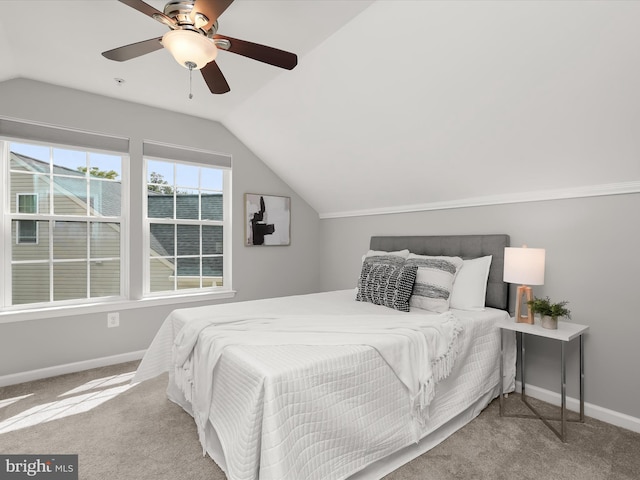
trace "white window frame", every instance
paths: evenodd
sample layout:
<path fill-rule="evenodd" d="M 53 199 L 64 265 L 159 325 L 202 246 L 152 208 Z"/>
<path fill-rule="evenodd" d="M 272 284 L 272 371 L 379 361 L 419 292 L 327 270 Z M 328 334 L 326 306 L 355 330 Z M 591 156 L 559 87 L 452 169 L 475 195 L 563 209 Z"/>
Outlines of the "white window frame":
<path fill-rule="evenodd" d="M 232 293 L 231 256 L 232 232 L 231 195 L 231 169 L 217 165 L 205 164 L 198 162 L 149 155 L 145 155 L 143 159 L 144 167 L 143 175 L 144 207 L 143 217 L 144 227 L 143 236 L 144 240 L 143 253 L 144 263 L 143 274 L 143 294 L 145 298 L 172 297 L 182 297 L 209 292 Z M 221 226 L 223 230 L 223 268 L 222 285 L 220 286 L 168 290 L 151 292 L 151 275 L 150 266 L 151 250 L 150 245 L 151 231 L 151 224 Z M 147 181 L 149 173 L 148 161 L 156 161 L 174 164 L 174 173 L 176 164 L 187 165 L 205 168 L 214 168 L 223 171 L 223 220 L 202 220 L 154 218 L 148 218 L 148 211 Z M 174 289 L 177 282 L 177 262 L 174 278 Z M 193 150 L 188 150 L 188 152 L 208 154 L 210 152 L 205 152 Z M 177 238 L 175 244 L 174 258 L 177 258 Z M 174 218 L 176 215 L 176 210 L 174 205 Z M 183 276 L 179 278 L 187 278 Z"/>
<path fill-rule="evenodd" d="M 158 306 L 174 305 L 234 298 L 236 292 L 232 288 L 232 159 L 231 155 L 142 140 L 133 141 L 128 137 L 111 135 L 0 116 L 0 155 L 8 160 L 0 163 L 0 208 L 2 228 L 0 234 L 0 324 L 5 323 L 121 311 Z M 63 302 L 6 306 L 6 298 L 12 299 L 10 284 L 5 283 L 6 271 L 10 272 L 11 258 L 12 232 L 7 215 L 10 211 L 12 200 L 9 185 L 9 163 L 8 142 L 35 144 L 54 147 L 102 152 L 121 155 L 123 159 L 122 171 L 121 230 L 120 260 L 121 264 L 121 297 L 97 299 L 93 301 Z M 223 287 L 194 292 L 185 290 L 176 291 L 174 295 L 144 296 L 145 280 L 143 246 L 149 242 L 145 237 L 144 219 L 146 215 L 146 177 L 143 157 L 147 155 L 161 159 L 184 161 L 189 159 L 202 166 L 216 166 L 225 168 L 224 185 L 224 222 L 224 283 Z M 29 220 L 35 219 L 33 214 L 21 214 L 21 218 Z M 170 156 L 161 156 L 168 151 Z M 40 242 L 43 233 L 40 229 Z"/>
<path fill-rule="evenodd" d="M 127 153 L 101 149 L 18 138 L 0 137 L 0 151 L 2 162 L 0 170 L 0 184 L 7 193 L 0 198 L 0 210 L 3 214 L 2 219 L 3 229 L 6 233 L 1 240 L 0 246 L 2 251 L 3 264 L 7 266 L 0 274 L 5 288 L 0 288 L 0 312 L 18 312 L 53 308 L 95 305 L 113 301 L 121 301 L 127 297 L 129 262 L 127 237 L 128 238 L 129 157 Z M 118 295 L 91 297 L 90 282 L 90 275 L 87 275 L 87 298 L 64 300 L 54 300 L 53 265 L 57 262 L 50 251 L 47 259 L 37 262 L 29 261 L 30 264 L 41 263 L 48 263 L 50 279 L 49 301 L 12 305 L 13 291 L 11 265 L 15 263 L 12 258 L 11 222 L 20 220 L 48 221 L 52 227 L 56 221 L 63 222 L 79 222 L 87 224 L 87 258 L 78 259 L 89 265 L 94 259 L 89 257 L 90 223 L 120 223 L 120 290 Z M 61 215 L 49 212 L 44 213 L 37 207 L 38 213 L 20 213 L 11 211 L 10 193 L 11 189 L 10 156 L 10 143 L 21 143 L 49 148 L 51 153 L 54 149 L 74 150 L 85 153 L 116 155 L 122 157 L 121 170 L 121 204 L 120 216 L 90 216 L 89 211 L 89 204 L 85 215 Z M 53 249 L 53 227 L 49 229 L 49 248 Z M 53 181 L 50 186 L 50 201 L 53 202 Z"/>

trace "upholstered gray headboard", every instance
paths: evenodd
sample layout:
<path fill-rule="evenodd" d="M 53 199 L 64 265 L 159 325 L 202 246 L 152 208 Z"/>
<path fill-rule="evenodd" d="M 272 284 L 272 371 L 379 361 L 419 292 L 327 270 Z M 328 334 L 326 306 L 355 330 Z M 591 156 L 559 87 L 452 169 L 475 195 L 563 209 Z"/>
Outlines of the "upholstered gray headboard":
<path fill-rule="evenodd" d="M 371 238 L 370 247 L 373 250 L 393 251 L 408 249 L 413 253 L 422 255 L 457 256 L 467 259 L 480 257 L 492 254 L 492 259 L 488 281 L 485 306 L 508 310 L 508 285 L 503 280 L 504 256 L 504 248 L 509 246 L 509 236 L 504 234 L 490 234 L 488 235 L 459 235 L 437 236 L 375 236 Z"/>

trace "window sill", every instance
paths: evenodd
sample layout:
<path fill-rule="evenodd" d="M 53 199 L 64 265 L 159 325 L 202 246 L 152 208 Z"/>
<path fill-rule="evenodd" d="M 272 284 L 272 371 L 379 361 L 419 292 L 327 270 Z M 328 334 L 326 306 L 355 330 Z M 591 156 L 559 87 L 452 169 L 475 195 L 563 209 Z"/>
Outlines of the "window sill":
<path fill-rule="evenodd" d="M 83 315 L 151 307 L 208 301 L 213 301 L 235 297 L 236 291 L 232 290 L 213 292 L 195 293 L 172 296 L 154 297 L 147 297 L 136 300 L 130 300 L 126 299 L 88 305 L 69 305 L 25 310 L 0 312 L 0 324 L 22 321 L 46 319 L 60 317 L 67 317 L 71 315 Z"/>

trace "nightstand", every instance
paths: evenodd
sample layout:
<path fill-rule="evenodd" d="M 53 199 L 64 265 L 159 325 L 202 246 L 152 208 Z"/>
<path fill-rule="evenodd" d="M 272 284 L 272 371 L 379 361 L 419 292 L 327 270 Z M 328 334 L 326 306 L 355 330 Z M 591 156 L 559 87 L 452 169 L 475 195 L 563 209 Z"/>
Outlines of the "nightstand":
<path fill-rule="evenodd" d="M 566 442 L 566 421 L 584 422 L 584 344 L 583 335 L 590 327 L 569 322 L 558 321 L 558 328 L 554 330 L 545 328 L 536 324 L 516 323 L 513 318 L 509 320 L 504 319 L 496 323 L 501 330 L 501 349 L 500 378 L 503 378 L 503 336 L 504 330 L 515 331 L 520 338 L 521 355 L 520 360 L 520 374 L 522 387 L 521 399 L 536 416 L 515 414 L 507 415 L 504 411 L 504 396 L 501 392 L 499 399 L 499 406 L 500 416 L 527 418 L 538 418 L 560 438 L 562 442 Z M 527 401 L 525 390 L 525 335 L 532 335 L 561 341 L 561 405 L 560 418 L 545 418 Z M 580 412 L 579 419 L 567 419 L 566 398 L 566 361 L 565 346 L 572 340 L 578 338 L 580 343 Z M 561 421 L 560 431 L 550 424 L 548 420 L 557 420 Z"/>

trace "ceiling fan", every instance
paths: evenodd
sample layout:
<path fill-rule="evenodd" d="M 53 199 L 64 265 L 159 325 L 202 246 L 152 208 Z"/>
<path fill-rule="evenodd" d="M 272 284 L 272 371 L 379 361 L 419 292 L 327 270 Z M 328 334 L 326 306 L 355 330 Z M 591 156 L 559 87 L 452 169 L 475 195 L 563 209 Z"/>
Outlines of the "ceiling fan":
<path fill-rule="evenodd" d="M 169 27 L 170 31 L 163 36 L 116 48 L 102 53 L 107 59 L 118 61 L 126 61 L 166 47 L 172 54 L 178 63 L 191 71 L 195 69 L 200 70 L 207 85 L 213 94 L 222 94 L 230 91 L 230 87 L 215 60 L 218 50 L 224 50 L 265 63 L 289 70 L 293 69 L 297 64 L 297 58 L 295 54 L 267 46 L 233 38 L 218 34 L 218 19 L 234 0 L 195 0 L 169 1 L 162 12 L 141 0 L 118 0 L 123 3 Z"/>

